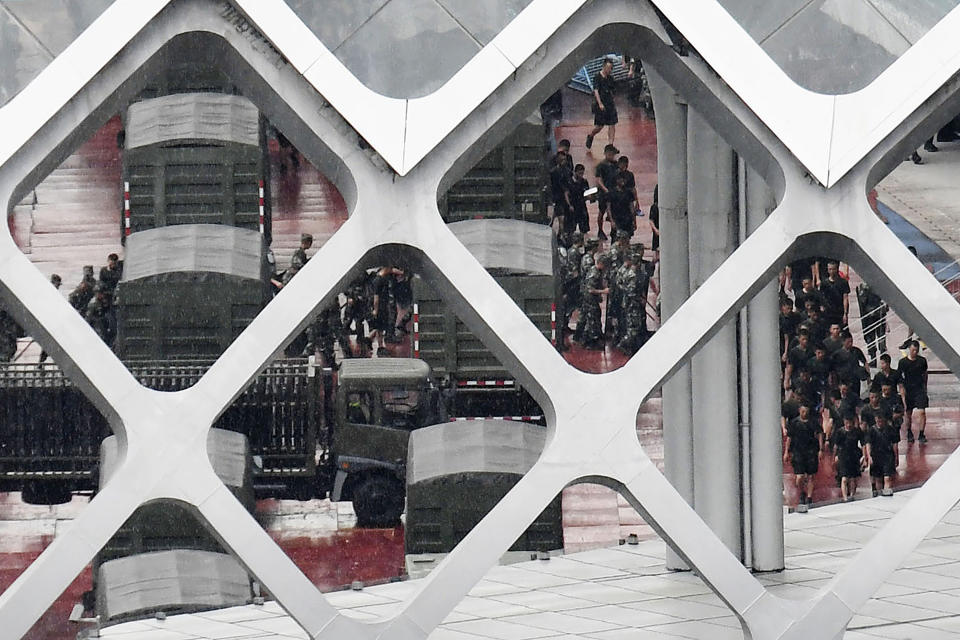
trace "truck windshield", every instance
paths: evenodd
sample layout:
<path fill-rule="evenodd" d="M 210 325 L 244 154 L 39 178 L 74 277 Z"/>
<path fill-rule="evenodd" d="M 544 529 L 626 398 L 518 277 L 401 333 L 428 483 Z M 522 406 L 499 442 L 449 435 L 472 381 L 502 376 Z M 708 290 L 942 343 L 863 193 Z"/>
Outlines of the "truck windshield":
<path fill-rule="evenodd" d="M 387 426 L 412 428 L 418 426 L 418 418 L 421 401 L 421 393 L 419 389 L 397 388 L 382 390 L 383 425 Z"/>

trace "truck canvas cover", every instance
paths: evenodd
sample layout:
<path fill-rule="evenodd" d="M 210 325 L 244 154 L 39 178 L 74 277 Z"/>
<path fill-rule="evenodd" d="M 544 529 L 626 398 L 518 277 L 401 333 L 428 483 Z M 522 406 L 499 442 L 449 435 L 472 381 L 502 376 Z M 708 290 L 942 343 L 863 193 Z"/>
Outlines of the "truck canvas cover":
<path fill-rule="evenodd" d="M 440 424 L 422 428 L 410 433 L 407 478 L 409 486 L 437 477 L 463 473 L 508 473 L 522 476 L 530 469 L 539 457 L 545 443 L 546 430 L 543 426 L 493 419 Z"/>
<path fill-rule="evenodd" d="M 259 112 L 253 103 L 241 96 L 210 93 L 179 93 L 133 103 L 127 111 L 125 147 L 129 149 L 160 143 L 186 139 L 218 140 L 255 146 L 259 145 Z"/>
<path fill-rule="evenodd" d="M 447 225 L 450 229 L 478 261 L 487 269 L 500 269 L 512 272 L 553 276 L 554 272 L 554 253 L 552 231 L 549 226 L 517 220 L 503 219 L 483 219 L 457 222 Z"/>
<path fill-rule="evenodd" d="M 123 278 L 125 282 L 167 273 L 190 272 L 219 273 L 248 279 L 261 280 L 263 261 L 262 236 L 256 231 L 222 225 L 198 224 L 194 225 L 174 225 L 137 232 L 127 237 Z"/>

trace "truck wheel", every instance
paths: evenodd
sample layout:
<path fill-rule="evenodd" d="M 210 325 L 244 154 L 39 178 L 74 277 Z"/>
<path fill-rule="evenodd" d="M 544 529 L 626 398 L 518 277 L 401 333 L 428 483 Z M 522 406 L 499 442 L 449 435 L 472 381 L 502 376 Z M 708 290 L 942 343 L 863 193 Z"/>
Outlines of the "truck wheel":
<path fill-rule="evenodd" d="M 380 475 L 374 475 L 361 480 L 353 491 L 353 504 L 357 517 L 357 525 L 363 527 L 391 527 L 397 524 L 403 509 L 404 501 L 404 489 L 402 484 L 399 480 Z"/>

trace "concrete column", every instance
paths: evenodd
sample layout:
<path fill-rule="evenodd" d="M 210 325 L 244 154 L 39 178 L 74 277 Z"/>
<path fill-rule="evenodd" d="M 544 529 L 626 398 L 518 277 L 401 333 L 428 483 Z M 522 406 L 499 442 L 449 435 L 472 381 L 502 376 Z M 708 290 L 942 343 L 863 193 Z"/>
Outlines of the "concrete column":
<path fill-rule="evenodd" d="M 736 324 L 731 320 L 692 359 L 694 459 L 694 505 L 697 512 L 736 556 L 742 558 L 741 481 L 738 389 L 738 357 Z M 738 213 L 736 161 L 733 150 L 691 109 L 688 114 L 688 190 L 690 275 L 692 290 L 701 285 L 732 252 L 736 246 Z"/>
<path fill-rule="evenodd" d="M 752 567 L 756 571 L 778 571 L 784 569 L 782 473 L 780 418 L 778 294 L 777 281 L 771 281 L 747 306 L 748 371 L 750 414 L 750 482 L 751 510 L 750 517 Z M 772 195 L 758 174 L 748 169 L 746 173 L 746 206 L 747 234 L 752 233 L 765 219 L 775 205 Z"/>
<path fill-rule="evenodd" d="M 648 68 L 647 75 L 656 114 L 658 157 L 658 193 L 660 216 L 660 299 L 662 320 L 666 321 L 689 296 L 690 288 L 687 211 L 687 108 L 680 98 L 652 69 Z M 691 369 L 689 364 L 679 369 L 662 387 L 662 402 L 665 475 L 681 496 L 693 507 L 694 501 L 693 445 Z M 690 570 L 681 558 L 668 547 L 666 557 L 666 567 L 673 570 Z"/>

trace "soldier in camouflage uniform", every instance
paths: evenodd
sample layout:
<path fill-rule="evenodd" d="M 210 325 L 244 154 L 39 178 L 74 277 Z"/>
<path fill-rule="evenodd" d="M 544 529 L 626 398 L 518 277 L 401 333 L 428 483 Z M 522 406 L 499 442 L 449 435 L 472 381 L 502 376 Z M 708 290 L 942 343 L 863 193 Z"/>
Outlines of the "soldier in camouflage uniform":
<path fill-rule="evenodd" d="M 290 267 L 284 272 L 282 280 L 283 285 L 287 285 L 294 275 L 308 263 L 309 259 L 305 252 L 312 247 L 313 238 L 311 234 L 302 233 L 300 247 L 292 254 Z"/>
<path fill-rule="evenodd" d="M 95 297 L 89 301 L 85 316 L 88 323 L 107 346 L 112 348 L 117 326 L 114 308 L 111 302 L 111 297 L 98 285 L 95 292 Z"/>
<path fill-rule="evenodd" d="M 344 357 L 352 357 L 352 350 L 345 334 L 341 319 L 341 310 L 337 296 L 320 312 L 315 322 L 308 329 L 308 355 L 313 353 L 314 349 L 319 349 L 324 360 L 324 364 L 335 369 L 338 368 L 334 348 L 335 343 L 339 341 Z"/>
<path fill-rule="evenodd" d="M 604 338 L 601 319 L 601 302 L 603 294 L 609 294 L 609 290 L 605 285 L 605 275 L 608 271 L 610 266 L 610 257 L 603 252 L 596 257 L 596 264 L 584 275 L 581 290 L 580 317 L 578 323 L 578 329 L 582 334 L 581 342 L 587 349 L 602 349 L 604 345 Z"/>
<path fill-rule="evenodd" d="M 631 294 L 630 288 L 634 286 L 633 281 L 635 274 L 631 272 L 633 252 L 628 244 L 626 248 L 622 250 L 619 257 L 620 265 L 613 272 L 613 258 L 611 262 L 611 272 L 610 280 L 616 282 L 617 302 L 614 310 L 617 314 L 615 320 L 615 329 L 612 337 L 614 345 L 621 342 L 627 330 L 627 316 L 628 312 L 626 297 Z"/>
<path fill-rule="evenodd" d="M 585 248 L 580 260 L 580 279 L 578 282 L 578 291 L 577 295 L 578 303 L 578 311 L 583 302 L 582 287 L 583 280 L 586 275 L 595 265 L 595 255 L 598 251 L 599 247 L 599 240 L 594 238 L 587 238 L 585 241 Z M 573 339 L 578 342 L 582 342 L 584 325 L 583 316 L 578 314 L 578 320 Z"/>
<path fill-rule="evenodd" d="M 606 301 L 606 313 L 604 327 L 604 334 L 615 339 L 622 331 L 618 324 L 622 314 L 621 294 L 617 281 L 617 275 L 623 263 L 625 253 L 629 250 L 630 233 L 614 230 L 612 234 L 612 242 L 606 253 L 610 259 L 610 269 L 605 276 L 610 292 Z"/>
<path fill-rule="evenodd" d="M 643 294 L 644 280 L 646 276 L 641 265 L 642 252 L 631 251 L 627 261 L 622 283 L 623 289 L 624 327 L 624 332 L 617 346 L 622 351 L 628 355 L 633 355 L 641 345 L 645 330 L 644 322 L 645 314 L 645 298 Z"/>
<path fill-rule="evenodd" d="M 86 309 L 90 301 L 94 296 L 94 289 L 97 285 L 92 265 L 87 265 L 83 267 L 83 278 L 76 288 L 69 294 L 68 299 L 69 304 L 81 314 L 85 314 Z"/>
<path fill-rule="evenodd" d="M 346 293 L 346 302 L 344 310 L 342 335 L 347 342 L 351 334 L 355 335 L 358 352 L 362 356 L 368 349 L 372 349 L 372 342 L 367 337 L 363 323 L 372 316 L 372 311 L 366 285 L 367 274 L 363 273 L 361 277 L 350 286 Z"/>
<path fill-rule="evenodd" d="M 583 234 L 577 230 L 570 234 L 571 245 L 561 254 L 560 269 L 562 288 L 560 323 L 560 332 L 557 346 L 561 351 L 566 349 L 565 335 L 569 330 L 569 323 L 574 309 L 578 307 L 580 298 L 581 262 L 584 251 L 584 243 Z"/>

